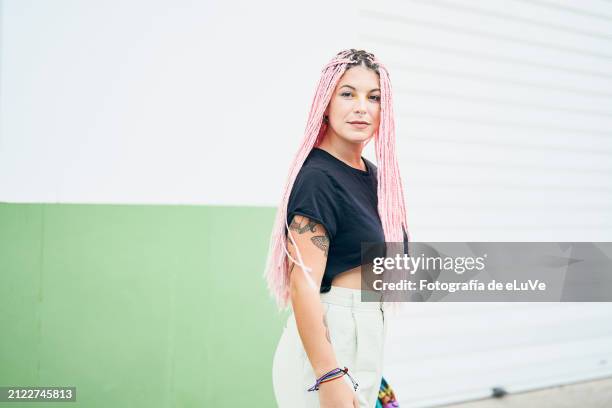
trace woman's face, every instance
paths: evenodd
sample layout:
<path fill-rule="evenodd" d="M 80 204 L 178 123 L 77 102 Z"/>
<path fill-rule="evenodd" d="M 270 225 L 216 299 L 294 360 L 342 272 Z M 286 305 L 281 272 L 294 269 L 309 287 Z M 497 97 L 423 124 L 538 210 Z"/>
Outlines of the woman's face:
<path fill-rule="evenodd" d="M 381 96 L 379 76 L 374 71 L 360 65 L 347 69 L 340 79 L 330 100 L 326 113 L 329 117 L 329 127 L 328 132 L 332 131 L 336 136 L 350 143 L 362 143 L 371 137 L 378 128 L 380 120 L 380 100 Z M 365 124 L 355 124 L 350 122 L 365 122 Z"/>

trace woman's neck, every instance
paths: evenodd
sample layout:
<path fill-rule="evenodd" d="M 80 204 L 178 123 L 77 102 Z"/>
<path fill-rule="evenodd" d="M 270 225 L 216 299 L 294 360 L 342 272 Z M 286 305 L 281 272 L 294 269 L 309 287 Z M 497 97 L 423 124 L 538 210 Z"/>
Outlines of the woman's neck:
<path fill-rule="evenodd" d="M 350 166 L 367 172 L 367 168 L 361 159 L 363 148 L 363 144 L 349 143 L 337 139 L 335 138 L 325 137 L 321 144 L 317 147 L 326 151 Z"/>

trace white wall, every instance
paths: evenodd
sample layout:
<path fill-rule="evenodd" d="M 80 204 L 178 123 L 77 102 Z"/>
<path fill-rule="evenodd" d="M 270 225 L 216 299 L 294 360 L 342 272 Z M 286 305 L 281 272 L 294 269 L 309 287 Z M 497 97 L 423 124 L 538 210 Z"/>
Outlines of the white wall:
<path fill-rule="evenodd" d="M 425 241 L 609 241 L 612 237 L 612 3 L 604 1 L 566 1 L 470 0 L 381 2 L 315 1 L 304 3 L 234 1 L 230 2 L 172 1 L 44 1 L 4 0 L 1 7 L 0 104 L 0 202 L 166 203 L 276 206 L 288 165 L 300 140 L 321 67 L 342 48 L 366 48 L 388 65 L 394 89 L 398 144 L 413 240 Z M 612 312 L 609 304 L 440 304 L 410 305 L 410 312 L 393 322 L 386 372 L 405 405 L 418 406 L 484 396 L 495 383 L 514 391 L 612 374 Z"/>
<path fill-rule="evenodd" d="M 321 66 L 341 48 L 363 47 L 376 53 L 389 66 L 395 90 L 399 152 L 406 188 L 411 229 L 414 239 L 478 239 L 607 240 L 611 235 L 612 192 L 609 181 L 612 146 L 612 5 L 603 1 L 530 3 L 519 1 L 360 2 L 311 2 L 296 9 L 280 2 L 116 1 L 11 1 L 3 1 L 0 100 L 0 200 L 15 202 L 182 203 L 236 205 L 276 205 L 289 161 L 301 137 Z"/>
<path fill-rule="evenodd" d="M 413 239 L 490 240 L 523 239 L 604 241 L 612 236 L 612 190 L 610 186 L 612 137 L 612 6 L 609 2 L 440 1 L 311 3 L 295 8 L 281 2 L 115 1 L 3 1 L 2 5 L 2 49 L 0 71 L 0 201 L 22 202 L 174 203 L 275 206 L 288 166 L 302 133 L 321 66 L 343 47 L 365 48 L 376 53 L 389 67 L 395 91 L 399 150 Z"/>
<path fill-rule="evenodd" d="M 312 96 L 322 65 L 342 48 L 359 46 L 354 21 L 358 10 L 348 8 L 349 2 L 332 5 L 320 1 L 301 8 L 278 2 L 235 1 L 231 2 L 175 1 L 8 1 L 2 3 L 0 182 L 0 200 L 22 202 L 174 203 L 276 205 L 289 163 L 303 131 Z M 336 22 L 338 15 L 345 14 L 351 28 Z"/>

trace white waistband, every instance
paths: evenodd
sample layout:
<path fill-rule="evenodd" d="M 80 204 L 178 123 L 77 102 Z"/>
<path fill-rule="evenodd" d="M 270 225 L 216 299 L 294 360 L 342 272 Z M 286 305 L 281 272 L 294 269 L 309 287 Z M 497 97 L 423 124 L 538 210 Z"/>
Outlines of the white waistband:
<path fill-rule="evenodd" d="M 384 309 L 384 303 L 381 302 L 382 294 L 374 291 L 348 288 L 336 286 L 331 286 L 330 292 L 320 293 L 321 302 L 349 307 L 360 310 L 377 310 Z"/>

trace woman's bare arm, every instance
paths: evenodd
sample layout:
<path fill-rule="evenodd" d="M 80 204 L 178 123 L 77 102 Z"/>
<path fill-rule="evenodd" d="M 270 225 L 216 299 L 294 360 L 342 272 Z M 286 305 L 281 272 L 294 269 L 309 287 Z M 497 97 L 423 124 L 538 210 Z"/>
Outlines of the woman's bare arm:
<path fill-rule="evenodd" d="M 290 276 L 291 300 L 297 326 L 304 348 L 317 377 L 337 367 L 337 360 L 332 346 L 319 295 L 319 290 L 326 265 L 329 245 L 329 238 L 324 226 L 303 216 L 295 215 L 289 227 L 289 231 L 300 251 L 303 263 L 312 270 L 311 276 L 318 290 L 313 290 L 306 279 L 300 266 L 290 262 Z M 298 259 L 291 241 L 288 236 L 288 250 L 292 258 Z"/>

